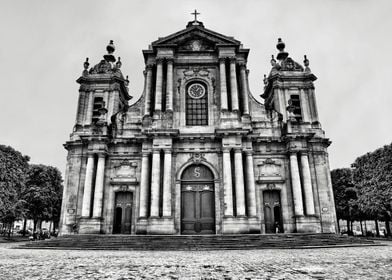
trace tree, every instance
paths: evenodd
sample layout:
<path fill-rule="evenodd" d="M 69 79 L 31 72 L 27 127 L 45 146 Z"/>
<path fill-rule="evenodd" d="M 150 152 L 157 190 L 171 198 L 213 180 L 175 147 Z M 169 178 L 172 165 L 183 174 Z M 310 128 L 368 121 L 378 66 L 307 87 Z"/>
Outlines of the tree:
<path fill-rule="evenodd" d="M 353 179 L 358 189 L 358 200 L 361 210 L 365 212 L 374 218 L 384 220 L 386 223 L 387 236 L 391 236 L 390 224 L 392 211 L 392 143 L 379 149 L 371 153 L 368 153 L 357 158 L 354 163 Z"/>
<path fill-rule="evenodd" d="M 344 168 L 340 169 L 336 169 L 331 171 L 331 176 L 333 189 L 334 193 L 337 216 L 338 220 L 343 219 L 347 221 L 347 229 L 350 233 L 352 230 L 352 221 L 356 219 L 360 218 L 361 214 L 358 210 L 357 199 L 357 191 L 353 182 L 352 175 L 352 170 L 348 168 Z"/>
<path fill-rule="evenodd" d="M 9 234 L 10 234 L 12 225 L 15 220 L 23 216 L 24 212 L 24 202 L 21 195 L 25 187 L 26 173 L 28 166 L 29 157 L 22 154 L 11 147 L 10 146 L 0 145 L 0 220 L 5 224 L 9 224 Z"/>
<path fill-rule="evenodd" d="M 29 218 L 33 219 L 34 225 L 34 232 L 36 229 L 39 221 L 47 220 L 54 220 L 56 226 L 58 222 L 61 205 L 62 189 L 62 181 L 61 174 L 57 168 L 43 165 L 31 165 L 29 169 L 26 184 L 26 190 L 23 195 L 26 204 L 27 214 Z"/>

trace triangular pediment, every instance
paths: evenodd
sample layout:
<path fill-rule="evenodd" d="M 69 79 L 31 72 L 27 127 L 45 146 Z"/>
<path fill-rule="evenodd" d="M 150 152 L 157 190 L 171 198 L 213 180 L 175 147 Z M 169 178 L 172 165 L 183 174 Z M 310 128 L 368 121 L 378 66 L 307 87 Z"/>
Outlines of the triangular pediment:
<path fill-rule="evenodd" d="M 192 26 L 180 31 L 165 37 L 160 38 L 152 43 L 152 47 L 176 46 L 180 50 L 210 50 L 214 49 L 217 45 L 221 45 L 237 47 L 240 46 L 240 41 L 235 40 L 234 38 L 223 35 L 200 26 Z"/>

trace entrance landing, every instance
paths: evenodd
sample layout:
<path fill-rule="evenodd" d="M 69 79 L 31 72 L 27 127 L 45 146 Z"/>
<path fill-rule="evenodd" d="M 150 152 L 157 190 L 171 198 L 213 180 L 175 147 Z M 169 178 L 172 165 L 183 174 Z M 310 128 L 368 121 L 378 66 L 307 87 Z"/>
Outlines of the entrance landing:
<path fill-rule="evenodd" d="M 106 235 L 73 235 L 63 236 L 55 239 L 26 243 L 18 248 L 47 249 L 64 249 L 109 250 L 243 250 L 285 248 L 289 249 L 298 248 L 348 247 L 357 246 L 368 246 L 381 245 L 371 240 L 353 237 L 349 237 L 332 234 L 274 234 L 256 235 L 174 235 Z"/>

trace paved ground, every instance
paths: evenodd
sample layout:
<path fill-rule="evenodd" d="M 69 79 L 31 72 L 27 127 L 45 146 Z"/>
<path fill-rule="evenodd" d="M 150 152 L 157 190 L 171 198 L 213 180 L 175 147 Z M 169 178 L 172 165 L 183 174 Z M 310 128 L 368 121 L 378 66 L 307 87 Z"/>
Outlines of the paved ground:
<path fill-rule="evenodd" d="M 333 248 L 317 249 L 297 249 L 291 250 L 283 249 L 275 250 L 188 252 L 116 251 L 36 250 L 12 249 L 12 244 L 0 244 L 0 279 L 124 279 L 252 279 L 392 279 L 392 241 L 387 246 L 377 247 Z"/>

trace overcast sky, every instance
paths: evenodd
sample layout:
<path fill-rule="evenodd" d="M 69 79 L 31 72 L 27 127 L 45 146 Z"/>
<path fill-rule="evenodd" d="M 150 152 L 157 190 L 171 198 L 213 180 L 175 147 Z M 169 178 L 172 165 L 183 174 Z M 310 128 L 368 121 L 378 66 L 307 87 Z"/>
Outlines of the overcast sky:
<path fill-rule="evenodd" d="M 304 53 L 309 57 L 311 70 L 319 78 L 315 83 L 320 121 L 327 136 L 333 142 L 329 149 L 331 168 L 347 167 L 360 155 L 392 142 L 391 110 L 392 94 L 388 82 L 392 80 L 392 37 L 392 1 L 346 1 L 342 0 L 330 1 L 321 0 L 297 1 L 199 1 L 147 1 L 72 1 L 15 0 L 0 2 L 0 95 L 1 99 L 0 120 L 0 144 L 8 144 L 32 158 L 31 162 L 57 166 L 64 173 L 67 153 L 61 144 L 68 140 L 75 121 L 79 85 L 74 81 L 82 74 L 84 58 L 89 57 L 91 66 L 99 62 L 109 40 L 113 39 L 116 47 L 115 55 L 122 58 L 124 75 L 129 75 L 131 95 L 137 100 L 142 90 L 144 62 L 142 52 L 152 41 L 183 29 L 188 21 L 192 20 L 191 12 L 196 8 L 201 14 L 199 18 L 207 28 L 240 40 L 246 48 L 250 48 L 248 63 L 251 91 L 257 98 L 262 92 L 263 87 L 262 76 L 270 71 L 270 56 L 277 53 L 276 47 L 277 37 L 282 38 L 291 57 L 302 64 Z"/>

